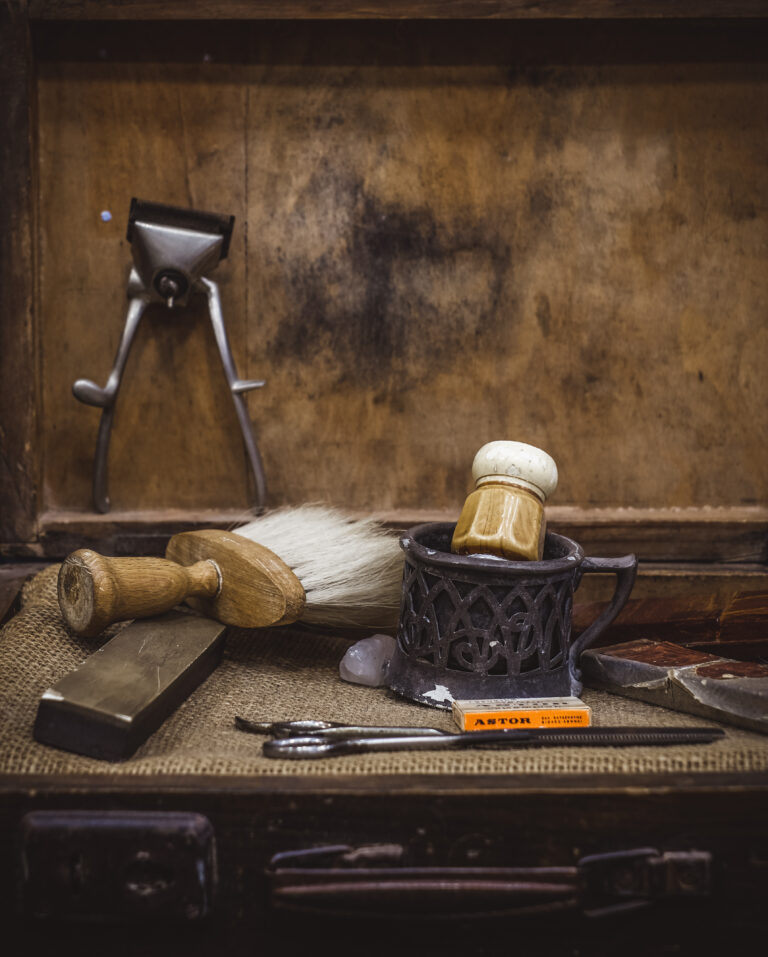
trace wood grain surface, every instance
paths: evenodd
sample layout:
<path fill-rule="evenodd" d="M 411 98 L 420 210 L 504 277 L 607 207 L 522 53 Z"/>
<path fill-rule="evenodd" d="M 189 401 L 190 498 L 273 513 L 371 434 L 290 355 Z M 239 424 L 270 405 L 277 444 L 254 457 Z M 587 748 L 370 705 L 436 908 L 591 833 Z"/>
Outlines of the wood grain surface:
<path fill-rule="evenodd" d="M 766 14 L 763 0 L 657 0 L 506 0 L 394 0 L 326 0 L 321 4 L 304 0 L 188 0 L 183 4 L 164 0 L 29 0 L 30 13 L 33 18 L 93 20 L 130 19 L 152 20 L 175 19 L 281 19 L 450 18 L 509 18 L 516 19 L 563 18 L 623 18 L 758 17 Z"/>
<path fill-rule="evenodd" d="M 239 373 L 268 380 L 248 401 L 265 462 L 272 505 L 318 499 L 379 512 L 458 510 L 471 486 L 470 465 L 478 446 L 493 438 L 520 439 L 547 449 L 558 463 L 561 481 L 552 506 L 583 509 L 765 507 L 764 444 L 768 422 L 766 237 L 768 74 L 760 26 L 577 24 L 220 24 L 151 31 L 138 24 L 37 27 L 40 175 L 40 309 L 46 509 L 88 511 L 97 412 L 77 404 L 68 391 L 76 377 L 106 378 L 123 324 L 129 249 L 123 235 L 131 195 L 236 215 L 232 252 L 216 272 Z M 202 308 L 167 316 L 161 309 L 144 319 L 118 402 L 109 468 L 114 508 L 204 510 L 246 507 L 248 477 L 234 414 Z"/>
<path fill-rule="evenodd" d="M 244 130 L 247 87 L 236 65 L 212 64 L 206 71 L 179 64 L 132 64 L 109 59 L 102 64 L 41 64 L 40 95 L 45 116 L 40 125 L 40 172 L 46 224 L 41 233 L 41 329 L 47 491 L 50 504 L 78 503 L 90 507 L 90 482 L 100 410 L 83 406 L 70 395 L 73 380 L 84 376 L 103 383 L 111 368 L 127 310 L 126 285 L 131 257 L 125 234 L 131 196 L 236 215 L 231 252 L 212 277 L 220 283 L 228 333 L 241 377 L 248 377 L 244 347 L 247 283 L 244 255 Z M 247 502 L 247 476 L 241 437 L 203 297 L 196 297 L 189 307 L 168 312 L 163 306 L 151 306 L 142 320 L 128 362 L 117 404 L 109 466 L 112 502 L 150 506 L 241 504 Z M 101 211 L 112 213 L 110 222 L 102 222 Z"/>
<path fill-rule="evenodd" d="M 735 591 L 723 597 L 712 593 L 674 599 L 630 599 L 611 625 L 607 635 L 601 636 L 600 645 L 643 638 L 689 644 L 706 640 L 728 642 L 746 639 L 760 640 L 768 646 L 768 590 Z M 573 619 L 575 632 L 581 632 L 597 613 L 599 606 L 583 602 L 575 605 Z"/>
<path fill-rule="evenodd" d="M 213 529 L 181 533 L 170 539 L 165 557 L 184 566 L 211 560 L 216 564 L 220 577 L 219 589 L 213 595 L 192 597 L 188 603 L 202 613 L 226 624 L 249 628 L 265 627 L 299 620 L 306 606 L 306 596 L 300 580 L 278 555 L 256 542 L 231 532 Z"/>
<path fill-rule="evenodd" d="M 0 337 L 0 540 L 26 542 L 34 540 L 39 503 L 40 459 L 37 438 L 38 390 L 36 384 L 35 334 L 33 324 L 36 261 L 35 235 L 36 191 L 33 151 L 35 115 L 35 94 L 30 82 L 32 55 L 28 27 L 16 4 L 10 3 L 0 7 L 0 95 L 3 117 L 0 132 Z"/>

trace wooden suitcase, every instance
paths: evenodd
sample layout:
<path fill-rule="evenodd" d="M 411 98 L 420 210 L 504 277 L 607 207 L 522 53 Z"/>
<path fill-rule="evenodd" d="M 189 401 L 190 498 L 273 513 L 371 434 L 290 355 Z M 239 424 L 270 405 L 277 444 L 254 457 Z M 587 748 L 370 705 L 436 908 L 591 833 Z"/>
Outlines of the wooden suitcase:
<path fill-rule="evenodd" d="M 326 500 L 404 529 L 424 520 L 455 520 L 469 487 L 471 458 L 484 441 L 513 437 L 548 449 L 559 465 L 561 484 L 548 507 L 549 523 L 598 556 L 639 555 L 635 597 L 725 603 L 734 592 L 765 590 L 768 537 L 765 467 L 768 270 L 765 266 L 768 11 L 759 1 L 663 3 L 328 3 L 171 3 L 11 0 L 0 13 L 0 82 L 5 133 L 0 151 L 0 449 L 0 548 L 9 582 L 88 544 L 112 554 L 159 554 L 175 530 L 236 524 L 247 516 L 255 495 L 236 416 L 203 305 L 146 311 L 118 399 L 109 460 L 110 512 L 93 510 L 91 484 L 99 415 L 70 396 L 75 378 L 106 379 L 122 330 L 130 255 L 125 229 L 131 197 L 235 215 L 231 250 L 215 272 L 239 374 L 267 382 L 247 400 L 274 505 Z M 79 776 L 18 768 L 0 777 L 0 885 L 8 939 L 19 938 L 28 952 L 200 953 L 304 953 L 321 945 L 341 952 L 431 952 L 454 945 L 482 954 L 513 946 L 544 953 L 715 953 L 766 929 L 762 906 L 768 885 L 767 777 L 754 742 L 751 762 L 719 770 L 516 772 L 442 772 L 121 774 L 108 765 Z M 593 577 L 577 593 L 581 602 L 605 600 L 612 583 Z"/>

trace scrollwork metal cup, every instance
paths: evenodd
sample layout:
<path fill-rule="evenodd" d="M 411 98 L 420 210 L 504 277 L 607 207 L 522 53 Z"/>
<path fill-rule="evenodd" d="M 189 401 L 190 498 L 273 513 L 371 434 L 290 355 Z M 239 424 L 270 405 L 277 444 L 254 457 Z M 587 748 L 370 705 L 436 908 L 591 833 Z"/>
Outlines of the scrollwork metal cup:
<path fill-rule="evenodd" d="M 579 695 L 582 690 L 578 658 L 618 614 L 630 596 L 638 563 L 634 554 L 612 559 L 586 557 L 578 543 L 558 533 L 547 532 L 543 561 L 509 561 L 488 556 L 465 556 L 450 553 L 454 523 L 428 523 L 412 528 L 399 540 L 405 555 L 402 599 L 396 651 L 390 669 L 390 689 L 406 697 L 434 707 L 449 708 L 454 699 L 522 698 Z M 572 597 L 586 572 L 617 574 L 614 596 L 600 615 L 576 640 L 572 640 Z"/>

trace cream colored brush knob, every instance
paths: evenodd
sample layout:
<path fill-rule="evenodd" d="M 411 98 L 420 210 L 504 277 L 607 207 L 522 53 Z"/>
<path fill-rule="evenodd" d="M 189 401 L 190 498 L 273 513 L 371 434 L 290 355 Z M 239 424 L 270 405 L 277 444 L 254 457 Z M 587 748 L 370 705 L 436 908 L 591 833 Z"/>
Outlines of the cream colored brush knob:
<path fill-rule="evenodd" d="M 556 464 L 550 455 L 534 446 L 512 441 L 496 441 L 485 444 L 476 454 L 472 468 L 472 474 L 476 484 L 475 490 L 467 497 L 452 539 L 451 550 L 459 554 L 491 554 L 512 560 L 538 560 L 542 559 L 546 522 L 543 504 L 556 488 L 558 477 Z"/>

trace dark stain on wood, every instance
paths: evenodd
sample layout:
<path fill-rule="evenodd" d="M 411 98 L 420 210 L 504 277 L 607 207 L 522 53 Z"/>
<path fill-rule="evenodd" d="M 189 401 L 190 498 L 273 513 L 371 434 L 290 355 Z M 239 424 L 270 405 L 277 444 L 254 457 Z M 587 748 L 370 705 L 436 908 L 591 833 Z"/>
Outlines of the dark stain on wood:
<path fill-rule="evenodd" d="M 293 306 L 280 323 L 267 351 L 271 363 L 311 363 L 322 353 L 329 355 L 338 373 L 337 382 L 353 382 L 368 389 L 390 380 L 395 370 L 401 377 L 401 385 L 409 385 L 453 359 L 466 343 L 468 333 L 476 339 L 493 335 L 500 316 L 498 307 L 502 288 L 510 263 L 510 246 L 478 222 L 438 223 L 429 208 L 384 202 L 367 192 L 361 181 L 347 182 L 325 163 L 308 188 L 307 204 L 314 206 L 332 201 L 352 211 L 349 236 L 341 256 L 322 251 L 312 262 L 286 253 L 289 296 Z M 481 279 L 485 291 L 479 303 L 453 282 L 459 258 Z M 440 310 L 433 300 L 436 285 L 450 283 L 455 293 L 448 308 Z M 420 364 L 419 355 L 429 357 Z"/>

